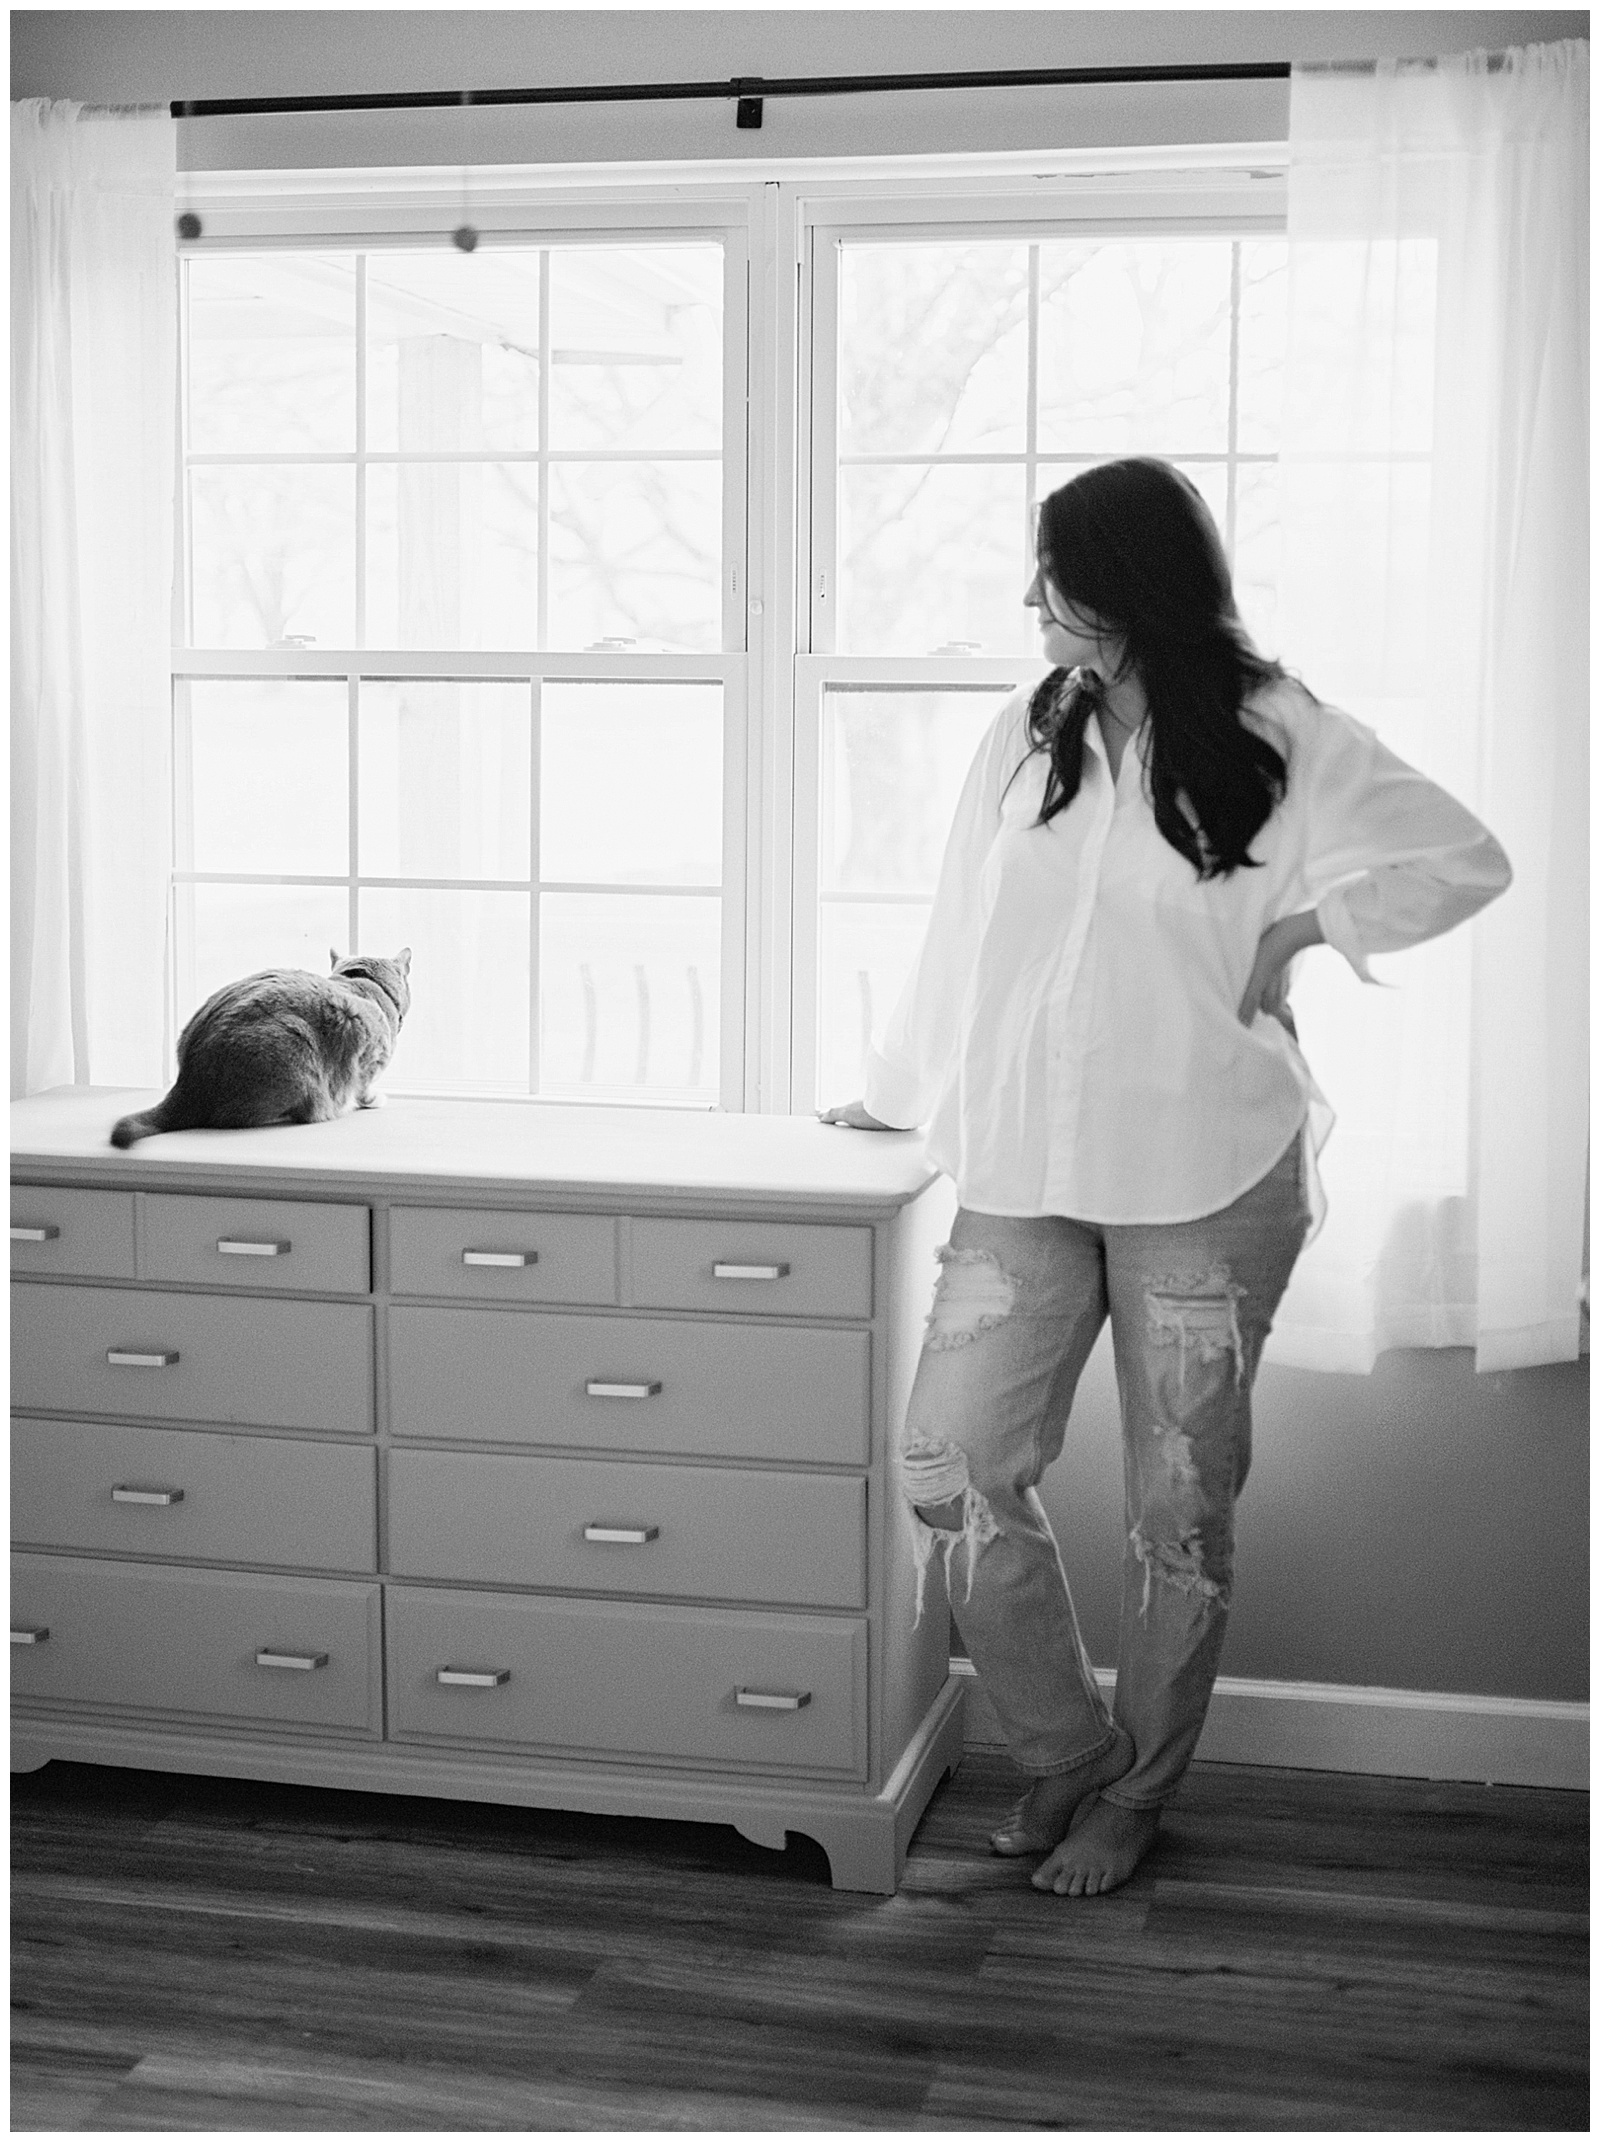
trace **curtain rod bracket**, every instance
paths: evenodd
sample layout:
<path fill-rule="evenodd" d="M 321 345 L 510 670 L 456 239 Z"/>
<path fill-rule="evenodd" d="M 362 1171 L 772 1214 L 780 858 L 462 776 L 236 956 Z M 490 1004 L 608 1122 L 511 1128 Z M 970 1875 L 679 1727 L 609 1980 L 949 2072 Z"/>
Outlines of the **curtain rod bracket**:
<path fill-rule="evenodd" d="M 763 97 L 750 93 L 759 85 L 752 78 L 731 78 L 730 87 L 737 97 L 735 119 L 737 129 L 760 129 L 763 124 Z"/>

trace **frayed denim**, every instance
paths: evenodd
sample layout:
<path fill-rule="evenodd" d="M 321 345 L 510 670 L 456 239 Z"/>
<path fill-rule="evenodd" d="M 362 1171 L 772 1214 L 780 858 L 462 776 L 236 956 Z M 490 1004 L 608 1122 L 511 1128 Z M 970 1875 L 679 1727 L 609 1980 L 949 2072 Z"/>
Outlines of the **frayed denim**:
<path fill-rule="evenodd" d="M 1300 1133 L 1272 1171 L 1230 1206 L 1194 1221 L 1170 1225 L 1099 1225 L 1058 1217 L 1016 1218 L 959 1210 L 946 1247 L 898 1456 L 898 1473 L 915 1534 L 918 1615 L 932 1558 L 941 1556 L 953 1615 L 1017 1763 L 1036 1775 L 1063 1773 L 1095 1758 L 1113 1739 L 1113 1719 L 1135 1742 L 1135 1766 L 1102 1796 L 1132 1809 L 1159 1805 L 1175 1792 L 1198 1742 L 1218 1667 L 1233 1582 L 1233 1509 L 1250 1467 L 1252 1387 L 1263 1343 L 1310 1224 Z M 1127 1532 L 1115 1703 L 1108 1713 L 1083 1646 L 1060 1554 L 1036 1485 L 1060 1451 L 1077 1380 L 1109 1315 L 1121 1406 Z"/>

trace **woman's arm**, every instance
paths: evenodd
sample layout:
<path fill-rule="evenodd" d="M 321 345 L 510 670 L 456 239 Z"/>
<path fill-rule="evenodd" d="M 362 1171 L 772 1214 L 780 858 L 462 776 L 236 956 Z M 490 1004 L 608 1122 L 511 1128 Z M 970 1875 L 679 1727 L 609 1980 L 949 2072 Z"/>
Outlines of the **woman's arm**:
<path fill-rule="evenodd" d="M 1442 934 L 1470 917 L 1509 886 L 1512 867 L 1492 833 L 1449 793 L 1392 753 L 1371 730 L 1337 708 L 1323 707 L 1316 717 L 1315 741 L 1307 756 L 1303 877 L 1320 937 L 1341 953 L 1365 982 L 1373 979 L 1366 963 L 1371 954 L 1402 950 Z"/>
<path fill-rule="evenodd" d="M 1316 910 L 1310 909 L 1282 918 L 1270 925 L 1260 939 L 1254 965 L 1238 1009 L 1239 1020 L 1248 1027 L 1261 1011 L 1267 1011 L 1295 1032 L 1287 1001 L 1288 967 L 1298 952 L 1326 941 Z"/>

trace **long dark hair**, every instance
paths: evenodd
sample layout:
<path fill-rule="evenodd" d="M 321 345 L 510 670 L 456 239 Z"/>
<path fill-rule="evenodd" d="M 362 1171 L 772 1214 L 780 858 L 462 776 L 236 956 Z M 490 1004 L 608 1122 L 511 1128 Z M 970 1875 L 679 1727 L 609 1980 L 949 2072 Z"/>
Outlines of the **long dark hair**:
<path fill-rule="evenodd" d="M 1143 686 L 1150 717 L 1150 745 L 1145 780 L 1159 832 L 1207 880 L 1257 865 L 1248 847 L 1287 790 L 1285 755 L 1242 722 L 1239 709 L 1255 689 L 1288 673 L 1254 647 L 1235 607 L 1228 563 L 1214 522 L 1199 492 L 1179 471 L 1160 459 L 1137 456 L 1092 467 L 1043 499 L 1038 515 L 1037 554 L 1044 576 L 1072 612 L 1093 619 L 1125 642 L 1127 663 Z M 1033 749 L 1048 752 L 1051 764 L 1038 822 L 1043 825 L 1073 801 L 1080 787 L 1085 729 L 1101 695 L 1092 672 L 1057 669 L 1042 681 L 1029 703 L 1028 732 Z"/>

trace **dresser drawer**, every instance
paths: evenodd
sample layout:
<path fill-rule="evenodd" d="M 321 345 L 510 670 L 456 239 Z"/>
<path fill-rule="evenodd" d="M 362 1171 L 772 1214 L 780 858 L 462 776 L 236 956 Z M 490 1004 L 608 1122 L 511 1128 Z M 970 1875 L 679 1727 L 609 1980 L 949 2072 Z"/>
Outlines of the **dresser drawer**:
<path fill-rule="evenodd" d="M 867 1629 L 864 1621 L 491 1596 L 393 1586 L 387 1603 L 390 1738 L 513 1743 L 547 1750 L 863 1776 L 865 1772 Z M 478 1676 L 478 1682 L 439 1682 L 440 1672 Z"/>
<path fill-rule="evenodd" d="M 392 1293 L 454 1296 L 505 1301 L 612 1304 L 617 1301 L 616 1221 L 591 1215 L 464 1208 L 396 1207 L 389 1216 L 390 1284 Z"/>
<path fill-rule="evenodd" d="M 121 1289 L 14 1284 L 12 1307 L 12 1400 L 16 1409 L 272 1426 L 357 1434 L 372 1433 L 372 1311 L 366 1307 Z M 108 1359 L 112 1353 L 135 1356 L 132 1361 Z"/>
<path fill-rule="evenodd" d="M 364 1206 L 152 1194 L 145 1198 L 141 1279 L 252 1288 L 365 1294 L 370 1290 L 370 1211 Z"/>
<path fill-rule="evenodd" d="M 785 1459 L 851 1465 L 868 1461 L 871 1334 L 860 1331 L 637 1318 L 396 1307 L 388 1315 L 392 1428 L 396 1436 L 548 1444 L 669 1454 Z"/>
<path fill-rule="evenodd" d="M 632 1222 L 632 1299 L 637 1305 L 762 1315 L 865 1318 L 872 1314 L 872 1238 L 871 1229 L 807 1224 L 643 1218 Z"/>
<path fill-rule="evenodd" d="M 70 1188 L 13 1185 L 11 1189 L 11 1260 L 13 1272 L 49 1272 L 82 1276 L 132 1279 L 135 1275 L 134 1248 L 134 1198 L 132 1193 Z"/>
<path fill-rule="evenodd" d="M 376 1455 L 370 1447 L 190 1430 L 20 1419 L 12 1424 L 11 1530 L 17 1544 L 168 1558 L 245 1562 L 317 1570 L 376 1571 Z"/>
<path fill-rule="evenodd" d="M 865 1607 L 866 1484 L 863 1478 L 532 1456 L 500 1456 L 397 1449 L 389 1456 L 389 1567 L 396 1575 L 451 1581 L 823 1607 Z"/>
<path fill-rule="evenodd" d="M 16 1698 L 188 1713 L 357 1732 L 376 1738 L 381 1729 L 379 1585 L 186 1569 L 153 1570 L 134 1564 L 19 1554 L 12 1561 L 11 1689 Z"/>

